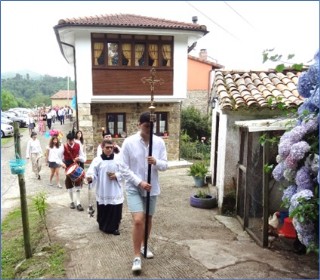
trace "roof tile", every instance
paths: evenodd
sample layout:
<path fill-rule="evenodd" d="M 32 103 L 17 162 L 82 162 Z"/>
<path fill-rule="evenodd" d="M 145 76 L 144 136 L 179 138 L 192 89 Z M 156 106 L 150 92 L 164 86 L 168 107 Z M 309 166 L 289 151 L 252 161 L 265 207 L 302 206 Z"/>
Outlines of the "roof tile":
<path fill-rule="evenodd" d="M 131 14 L 106 14 L 104 15 L 98 15 L 87 17 L 72 18 L 60 19 L 58 23 L 59 24 L 54 27 L 57 28 L 68 26 L 82 26 L 117 27 L 136 28 L 167 29 L 189 30 L 194 31 L 200 31 L 204 33 L 208 33 L 206 26 L 192 23 L 186 23 L 182 22 L 163 19 L 159 18 L 155 18 L 137 15 Z"/>
<path fill-rule="evenodd" d="M 214 95 L 218 97 L 218 102 L 221 109 L 228 110 L 235 110 L 241 107 L 246 108 L 268 108 L 272 109 L 278 103 L 282 102 L 288 107 L 297 107 L 302 104 L 304 99 L 299 94 L 297 90 L 298 77 L 302 73 L 298 72 L 296 73 L 289 71 L 285 73 L 277 73 L 273 71 L 266 72 L 262 71 L 254 71 L 244 72 L 238 71 L 216 70 L 214 84 Z M 272 98 L 272 103 L 268 100 Z"/>

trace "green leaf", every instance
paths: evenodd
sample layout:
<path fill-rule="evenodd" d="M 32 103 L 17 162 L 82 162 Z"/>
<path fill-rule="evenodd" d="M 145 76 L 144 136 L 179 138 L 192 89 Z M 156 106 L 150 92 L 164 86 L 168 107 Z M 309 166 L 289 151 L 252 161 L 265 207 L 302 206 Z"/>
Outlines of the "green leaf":
<path fill-rule="evenodd" d="M 293 63 L 292 68 L 297 71 L 301 71 L 303 68 L 303 63 L 299 63 L 301 64 L 294 64 Z"/>
<path fill-rule="evenodd" d="M 263 53 L 263 63 L 265 63 L 268 59 L 268 53 Z"/>
<path fill-rule="evenodd" d="M 293 54 L 289 54 L 287 58 L 287 60 L 288 60 L 292 59 L 295 55 Z"/>
<path fill-rule="evenodd" d="M 285 65 L 284 64 L 280 64 L 276 66 L 275 70 L 278 72 L 283 72 L 284 68 L 285 70 Z"/>

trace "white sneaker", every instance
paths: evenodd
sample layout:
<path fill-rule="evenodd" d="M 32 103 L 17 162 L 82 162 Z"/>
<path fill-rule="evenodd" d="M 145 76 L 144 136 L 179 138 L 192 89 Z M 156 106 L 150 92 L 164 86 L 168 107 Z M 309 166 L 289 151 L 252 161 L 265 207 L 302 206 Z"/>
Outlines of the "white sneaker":
<path fill-rule="evenodd" d="M 133 261 L 132 270 L 133 272 L 137 272 L 141 271 L 141 258 L 137 257 L 135 257 Z"/>
<path fill-rule="evenodd" d="M 56 186 L 61 189 L 63 187 L 59 184 Z"/>
<path fill-rule="evenodd" d="M 146 255 L 147 259 L 150 259 L 154 257 L 154 255 L 149 249 L 148 247 L 147 250 L 147 254 Z M 144 246 L 142 246 L 140 251 L 143 256 L 144 256 Z"/>
<path fill-rule="evenodd" d="M 51 182 L 50 181 L 48 185 L 50 186 L 53 186 L 53 183 Z"/>

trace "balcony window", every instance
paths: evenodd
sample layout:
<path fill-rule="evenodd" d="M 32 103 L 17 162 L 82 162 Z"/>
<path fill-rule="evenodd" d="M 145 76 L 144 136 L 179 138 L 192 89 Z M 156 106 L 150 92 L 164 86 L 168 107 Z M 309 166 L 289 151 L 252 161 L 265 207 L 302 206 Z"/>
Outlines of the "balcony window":
<path fill-rule="evenodd" d="M 169 36 L 155 36 L 133 35 L 102 34 L 101 34 L 92 34 L 93 54 L 93 66 L 105 67 L 157 67 L 166 68 L 164 67 L 173 68 L 173 37 Z"/>

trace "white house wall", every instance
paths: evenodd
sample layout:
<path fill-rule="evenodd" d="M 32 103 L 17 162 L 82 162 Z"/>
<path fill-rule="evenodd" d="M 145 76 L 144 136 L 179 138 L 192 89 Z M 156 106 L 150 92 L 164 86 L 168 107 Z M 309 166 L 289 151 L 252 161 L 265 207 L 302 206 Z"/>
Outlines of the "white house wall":
<path fill-rule="evenodd" d="M 80 31 L 82 32 L 77 32 L 75 40 L 76 52 L 76 62 L 77 84 L 77 99 L 78 103 L 91 103 L 91 96 L 93 95 L 92 90 L 93 86 L 92 85 L 92 61 L 91 56 L 92 58 L 91 51 L 91 35 L 89 31 Z"/>

